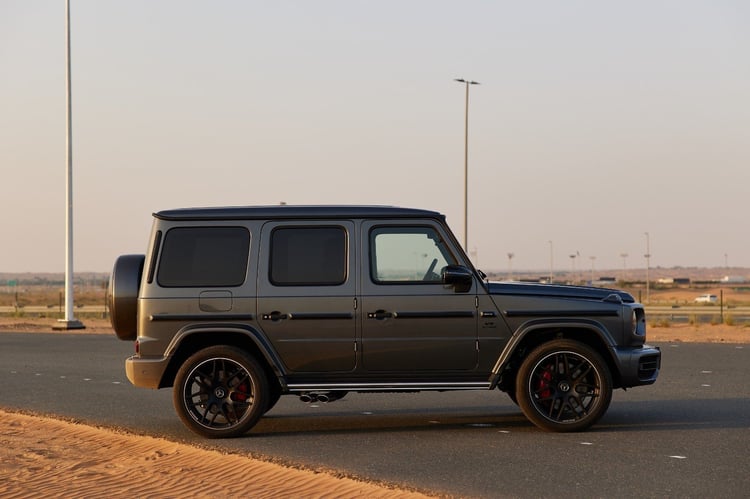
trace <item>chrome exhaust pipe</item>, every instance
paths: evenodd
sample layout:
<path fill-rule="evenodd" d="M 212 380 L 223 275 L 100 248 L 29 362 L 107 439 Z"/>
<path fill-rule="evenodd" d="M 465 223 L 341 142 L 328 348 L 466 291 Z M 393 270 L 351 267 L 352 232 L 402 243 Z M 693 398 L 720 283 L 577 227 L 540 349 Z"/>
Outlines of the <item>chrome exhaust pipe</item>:
<path fill-rule="evenodd" d="M 305 403 L 312 403 L 318 400 L 317 396 L 315 393 L 309 392 L 305 392 L 300 395 L 300 401 L 304 402 Z"/>
<path fill-rule="evenodd" d="M 327 402 L 334 402 L 334 401 L 342 399 L 346 394 L 347 396 L 348 391 L 342 391 L 344 390 L 340 391 L 334 391 L 328 392 L 324 395 L 326 395 Z"/>
<path fill-rule="evenodd" d="M 299 397 L 302 402 L 309 403 L 319 402 L 322 403 L 328 403 L 333 402 L 342 398 L 349 392 L 347 391 L 330 391 L 328 392 L 306 392 L 302 393 Z"/>

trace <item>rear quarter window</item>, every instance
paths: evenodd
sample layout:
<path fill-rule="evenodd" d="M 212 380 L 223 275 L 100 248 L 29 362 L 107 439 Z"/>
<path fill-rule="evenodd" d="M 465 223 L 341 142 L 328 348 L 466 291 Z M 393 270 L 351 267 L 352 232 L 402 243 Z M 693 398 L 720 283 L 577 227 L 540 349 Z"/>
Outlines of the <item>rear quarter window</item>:
<path fill-rule="evenodd" d="M 242 285 L 245 280 L 249 255 L 250 237 L 248 230 L 242 227 L 177 227 L 166 232 L 157 275 L 157 283 L 163 287 L 230 287 Z"/>

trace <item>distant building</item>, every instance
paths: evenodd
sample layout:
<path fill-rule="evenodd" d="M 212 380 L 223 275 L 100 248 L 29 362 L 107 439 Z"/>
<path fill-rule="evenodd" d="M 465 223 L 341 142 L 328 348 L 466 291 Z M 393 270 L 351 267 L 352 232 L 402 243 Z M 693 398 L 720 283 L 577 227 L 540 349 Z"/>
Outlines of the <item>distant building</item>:
<path fill-rule="evenodd" d="M 742 276 L 724 276 L 721 280 L 722 283 L 728 283 L 732 284 L 739 283 L 744 283 L 748 282 L 747 278 L 746 278 Z"/>

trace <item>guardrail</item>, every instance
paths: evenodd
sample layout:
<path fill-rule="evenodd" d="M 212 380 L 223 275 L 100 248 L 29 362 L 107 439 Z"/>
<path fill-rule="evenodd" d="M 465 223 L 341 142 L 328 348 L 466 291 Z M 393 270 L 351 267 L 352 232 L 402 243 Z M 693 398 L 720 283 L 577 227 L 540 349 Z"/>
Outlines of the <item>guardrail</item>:
<path fill-rule="evenodd" d="M 711 322 L 725 322 L 729 319 L 735 323 L 750 323 L 750 307 L 744 306 L 735 307 L 731 306 L 709 305 L 689 305 L 683 306 L 676 305 L 672 306 L 645 306 L 646 317 L 648 321 L 663 319 L 673 322 L 696 322 L 700 323 Z"/>
<path fill-rule="evenodd" d="M 12 313 L 19 309 L 29 313 L 33 313 L 56 312 L 64 310 L 57 305 L 49 306 L 28 305 L 23 307 L 5 306 L 0 306 L 0 314 L 5 313 Z M 86 312 L 105 312 L 106 308 L 104 305 L 85 305 L 83 306 L 76 306 L 75 310 Z"/>
<path fill-rule="evenodd" d="M 23 307 L 7 306 L 0 306 L 0 316 L 17 316 L 38 317 L 42 316 L 49 317 L 62 317 L 65 309 L 58 306 L 48 306 L 28 305 Z M 74 307 L 74 314 L 77 315 L 92 317 L 92 316 L 107 317 L 108 313 L 107 307 L 103 305 L 85 305 Z"/>

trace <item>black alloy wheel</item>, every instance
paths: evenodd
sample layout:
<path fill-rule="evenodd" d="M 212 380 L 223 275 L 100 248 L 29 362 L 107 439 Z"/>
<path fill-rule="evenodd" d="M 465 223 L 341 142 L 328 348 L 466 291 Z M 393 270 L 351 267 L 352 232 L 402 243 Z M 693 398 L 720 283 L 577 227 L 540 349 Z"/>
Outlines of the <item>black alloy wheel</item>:
<path fill-rule="evenodd" d="M 193 431 L 208 438 L 228 438 L 242 435 L 255 425 L 267 409 L 269 393 L 268 383 L 264 371 L 255 359 L 242 350 L 229 346 L 214 346 L 200 351 L 189 358 L 180 368 L 176 377 L 173 392 L 173 402 L 177 413 L 185 425 Z"/>
<path fill-rule="evenodd" d="M 580 431 L 588 428 L 601 418 L 610 404 L 612 395 L 612 380 L 608 367 L 599 354 L 585 344 L 570 340 L 556 340 L 543 344 L 532 351 L 522 364 L 516 380 L 516 393 L 519 405 L 528 419 L 542 429 L 558 432 Z"/>

